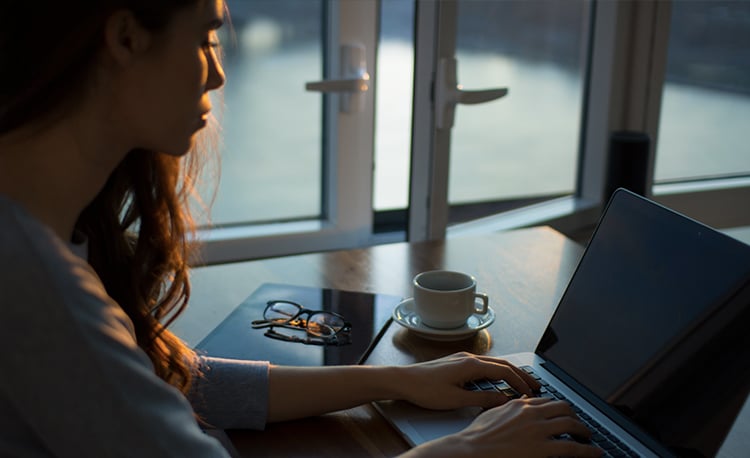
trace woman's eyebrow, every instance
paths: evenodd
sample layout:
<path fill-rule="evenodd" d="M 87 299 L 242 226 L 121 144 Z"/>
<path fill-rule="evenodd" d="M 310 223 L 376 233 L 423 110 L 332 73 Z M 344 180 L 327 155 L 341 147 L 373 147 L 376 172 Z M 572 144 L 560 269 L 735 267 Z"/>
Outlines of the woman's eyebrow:
<path fill-rule="evenodd" d="M 207 23 L 206 26 L 209 30 L 214 30 L 219 28 L 224 24 L 223 20 L 218 18 L 214 18 Z"/>

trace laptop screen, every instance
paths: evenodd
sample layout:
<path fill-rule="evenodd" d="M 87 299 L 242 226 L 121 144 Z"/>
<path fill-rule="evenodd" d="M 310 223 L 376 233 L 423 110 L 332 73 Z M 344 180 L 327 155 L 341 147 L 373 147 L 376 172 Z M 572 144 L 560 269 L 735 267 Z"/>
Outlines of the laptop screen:
<path fill-rule="evenodd" d="M 750 384 L 750 342 L 745 331 L 750 324 L 750 247 L 632 193 L 620 189 L 614 195 L 537 349 L 539 354 L 678 454 L 713 455 L 721 444 L 737 412 L 745 402 Z"/>

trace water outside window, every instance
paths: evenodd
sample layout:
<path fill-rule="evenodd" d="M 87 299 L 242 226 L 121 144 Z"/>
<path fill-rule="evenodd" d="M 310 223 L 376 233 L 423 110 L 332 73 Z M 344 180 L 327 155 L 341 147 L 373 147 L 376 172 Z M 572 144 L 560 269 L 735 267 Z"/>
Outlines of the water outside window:
<path fill-rule="evenodd" d="M 224 100 L 222 159 L 220 184 L 211 213 L 211 223 L 225 224 L 272 221 L 318 217 L 321 213 L 322 167 L 322 111 L 319 94 L 305 91 L 305 82 L 321 80 L 323 64 L 322 49 L 323 5 L 321 0 L 227 0 L 236 39 L 235 44 L 223 28 L 224 37 L 226 83 L 223 96 Z"/>
<path fill-rule="evenodd" d="M 374 174 L 373 205 L 375 210 L 403 209 L 408 206 L 413 85 L 414 65 L 414 23 L 415 5 L 413 1 L 403 0 L 381 0 L 380 36 L 377 54 L 378 69 L 376 83 L 375 165 Z"/>
<path fill-rule="evenodd" d="M 750 175 L 750 150 L 747 139 L 750 116 L 750 2 L 744 1 L 676 1 L 672 3 L 672 16 L 669 41 L 666 83 L 663 94 L 655 170 L 655 181 L 660 182 L 721 176 Z"/>
<path fill-rule="evenodd" d="M 458 3 L 457 59 L 458 63 L 458 81 L 466 90 L 500 87 L 509 87 L 509 94 L 502 99 L 481 105 L 457 105 L 455 124 L 452 135 L 449 198 L 451 204 L 491 201 L 572 193 L 575 185 L 583 97 L 590 2 L 583 0 L 553 0 L 517 1 L 470 1 Z"/>

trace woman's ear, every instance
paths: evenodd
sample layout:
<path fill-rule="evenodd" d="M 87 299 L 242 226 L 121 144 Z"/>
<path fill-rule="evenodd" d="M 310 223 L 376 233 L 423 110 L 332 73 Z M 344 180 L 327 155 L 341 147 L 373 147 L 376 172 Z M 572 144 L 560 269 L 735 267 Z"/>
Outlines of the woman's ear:
<path fill-rule="evenodd" d="M 131 11 L 122 9 L 117 11 L 110 15 L 105 24 L 104 33 L 104 48 L 117 63 L 124 66 L 129 64 L 142 53 L 149 48 L 151 40 L 151 35 L 138 21 Z"/>

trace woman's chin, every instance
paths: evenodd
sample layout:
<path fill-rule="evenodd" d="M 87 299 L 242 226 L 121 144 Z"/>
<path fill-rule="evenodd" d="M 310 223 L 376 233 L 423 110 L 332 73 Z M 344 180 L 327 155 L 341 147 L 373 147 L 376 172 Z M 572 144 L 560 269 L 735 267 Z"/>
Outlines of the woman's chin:
<path fill-rule="evenodd" d="M 167 147 L 160 149 L 159 151 L 165 154 L 176 157 L 181 157 L 186 155 L 190 151 L 194 148 L 196 141 L 196 134 L 192 134 L 187 140 L 187 141 L 180 144 L 171 145 Z"/>

